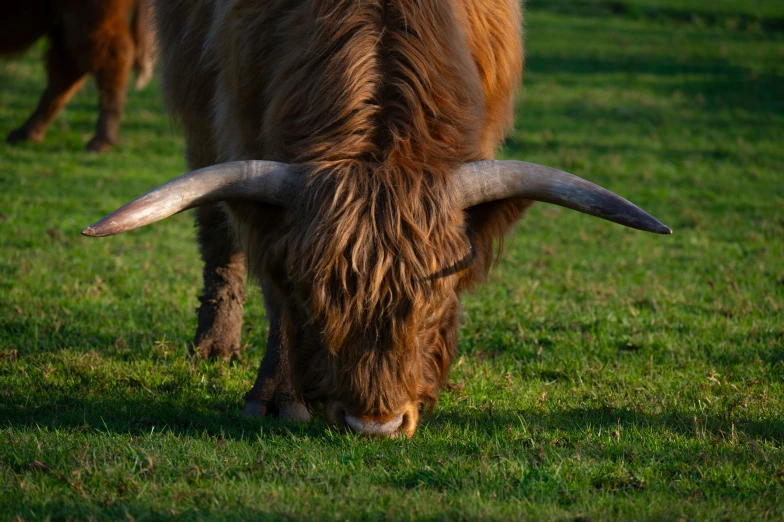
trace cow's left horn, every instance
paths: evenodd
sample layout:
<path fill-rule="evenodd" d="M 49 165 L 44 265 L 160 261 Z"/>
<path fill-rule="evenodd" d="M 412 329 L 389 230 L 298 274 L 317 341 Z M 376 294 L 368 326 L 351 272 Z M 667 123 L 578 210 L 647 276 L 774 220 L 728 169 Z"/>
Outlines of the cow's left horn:
<path fill-rule="evenodd" d="M 522 198 L 550 203 L 562 206 L 640 230 L 661 234 L 671 234 L 672 230 L 638 207 L 621 197 L 599 186 L 571 174 L 551 168 L 531 163 L 510 160 L 508 161 L 483 161 L 465 164 L 455 171 L 454 182 L 464 209 L 478 204 L 510 198 Z"/>
<path fill-rule="evenodd" d="M 223 200 L 240 199 L 258 201 L 286 208 L 296 196 L 299 180 L 294 167 L 287 164 L 269 161 L 250 160 L 224 163 L 193 171 L 167 182 L 109 214 L 94 224 L 83 229 L 81 234 L 93 237 L 109 236 L 141 227 L 164 219 L 182 211 L 202 205 Z"/>

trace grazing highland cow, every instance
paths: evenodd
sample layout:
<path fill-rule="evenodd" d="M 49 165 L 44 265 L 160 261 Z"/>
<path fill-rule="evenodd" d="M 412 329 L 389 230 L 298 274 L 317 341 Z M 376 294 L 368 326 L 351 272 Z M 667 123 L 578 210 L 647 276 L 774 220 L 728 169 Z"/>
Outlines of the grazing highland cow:
<path fill-rule="evenodd" d="M 668 234 L 669 229 L 627 201 L 599 187 L 554 169 L 517 161 L 489 161 L 512 121 L 513 96 L 522 75 L 521 12 L 516 0 L 158 0 L 158 17 L 166 99 L 187 132 L 187 164 L 193 171 L 142 196 L 83 231 L 88 236 L 107 236 L 145 225 L 196 206 L 205 283 L 194 350 L 202 356 L 228 356 L 239 349 L 245 266 L 261 285 L 270 326 L 269 342 L 254 386 L 245 396 L 245 415 L 276 413 L 281 417 L 308 420 L 310 404 L 323 403 L 327 422 L 366 434 L 382 436 L 413 435 L 421 409 L 434 405 L 456 352 L 460 293 L 487 276 L 497 245 L 533 199 L 553 203 L 644 230 Z"/>
<path fill-rule="evenodd" d="M 99 116 L 95 135 L 87 145 L 87 151 L 105 151 L 117 142 L 120 118 L 125 98 L 128 77 L 132 66 L 135 72 L 137 89 L 143 87 L 152 76 L 152 35 L 149 25 L 149 0 L 45 0 L 7 1 L 2 2 L 2 18 L 0 22 L 0 55 L 11 55 L 25 50 L 44 35 L 49 41 L 47 64 L 48 83 L 36 109 L 26 122 L 7 136 L 7 142 L 12 143 L 28 140 L 38 142 L 43 140 L 48 126 L 56 114 L 79 88 L 89 73 L 95 77 L 99 93 Z M 129 28 L 128 19 L 133 9 L 133 17 Z"/>

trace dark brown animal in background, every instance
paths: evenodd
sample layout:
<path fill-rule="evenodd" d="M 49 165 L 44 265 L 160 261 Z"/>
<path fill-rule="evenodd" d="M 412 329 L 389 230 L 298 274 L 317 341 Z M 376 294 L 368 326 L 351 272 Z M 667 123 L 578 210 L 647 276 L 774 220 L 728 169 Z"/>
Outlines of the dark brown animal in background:
<path fill-rule="evenodd" d="M 37 142 L 42 141 L 48 126 L 57 113 L 81 86 L 88 75 L 94 76 L 99 91 L 99 116 L 94 136 L 87 145 L 87 150 L 100 152 L 108 149 L 117 142 L 121 115 L 126 96 L 126 87 L 130 70 L 134 69 L 137 89 L 142 88 L 149 80 L 152 74 L 154 56 L 149 0 L 4 0 L 0 5 L 0 55 L 8 56 L 25 50 L 42 37 L 47 37 L 49 46 L 46 61 L 48 83 L 36 109 L 23 125 L 9 133 L 6 141 L 13 143 L 27 140 Z M 132 16 L 130 26 L 127 20 Z"/>
<path fill-rule="evenodd" d="M 166 100 L 182 121 L 187 139 L 187 164 L 193 171 L 132 202 L 83 231 L 88 236 L 106 236 L 151 223 L 196 206 L 205 284 L 194 351 L 201 356 L 228 357 L 240 349 L 245 264 L 261 285 L 270 326 L 269 342 L 254 386 L 245 396 L 245 415 L 276 413 L 283 418 L 309 420 L 311 406 L 323 402 L 326 422 L 366 434 L 382 436 L 413 435 L 421 409 L 434 405 L 456 352 L 460 293 L 486 277 L 504 235 L 534 200 L 554 203 L 644 230 L 669 234 L 669 229 L 627 201 L 595 185 L 554 169 L 516 161 L 489 161 L 513 120 L 513 97 L 522 73 L 521 10 L 516 0 L 159 0 L 157 6 Z"/>

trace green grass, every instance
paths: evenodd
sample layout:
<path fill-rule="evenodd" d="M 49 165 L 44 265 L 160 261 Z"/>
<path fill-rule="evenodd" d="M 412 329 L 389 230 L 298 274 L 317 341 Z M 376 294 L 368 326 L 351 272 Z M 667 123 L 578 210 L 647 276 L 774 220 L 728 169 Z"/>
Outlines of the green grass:
<path fill-rule="evenodd" d="M 641 0 L 617 2 L 630 8 L 608 14 L 601 2 L 530 0 L 527 21 L 527 72 L 518 110 L 518 124 L 501 155 L 557 166 L 601 183 L 641 205 L 676 230 L 670 238 L 643 234 L 552 206 L 537 205 L 520 224 L 490 282 L 466 298 L 459 357 L 452 373 L 453 386 L 410 441 L 375 441 L 328 430 L 320 418 L 306 427 L 240 419 L 241 395 L 251 386 L 264 345 L 266 325 L 257 292 L 248 303 L 244 359 L 229 365 L 187 361 L 187 344 L 193 334 L 200 267 L 189 214 L 111 239 L 91 240 L 79 236 L 80 228 L 154 185 L 183 172 L 183 143 L 162 109 L 157 86 L 130 95 L 119 148 L 101 157 L 80 152 L 93 130 L 95 90 L 89 86 L 60 114 L 43 145 L 0 146 L 0 519 L 344 519 L 719 520 L 780 520 L 784 515 L 784 101 L 784 8 L 774 2 Z M 0 130 L 3 134 L 25 120 L 44 84 L 37 50 L 0 68 Z M 671 14 L 690 10 L 704 13 L 694 18 Z"/>

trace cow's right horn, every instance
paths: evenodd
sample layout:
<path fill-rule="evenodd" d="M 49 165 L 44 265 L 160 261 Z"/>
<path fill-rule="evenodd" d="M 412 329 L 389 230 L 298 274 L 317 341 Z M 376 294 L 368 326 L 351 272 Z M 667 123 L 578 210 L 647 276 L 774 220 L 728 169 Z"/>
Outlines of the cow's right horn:
<path fill-rule="evenodd" d="M 610 191 L 581 178 L 559 170 L 536 164 L 510 160 L 503 161 L 481 161 L 462 165 L 455 173 L 454 185 L 464 209 L 479 204 L 511 198 L 519 198 L 545 202 L 559 205 L 636 229 L 661 234 L 672 234 L 671 229 L 635 205 Z"/>
<path fill-rule="evenodd" d="M 92 225 L 81 230 L 83 235 L 93 237 L 109 236 L 141 227 L 164 219 L 182 211 L 206 204 L 224 200 L 239 199 L 257 201 L 286 208 L 296 196 L 300 179 L 294 166 L 271 161 L 247 160 L 220 164 L 189 172 L 158 187 L 109 214 Z"/>

